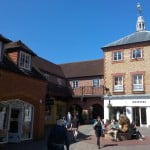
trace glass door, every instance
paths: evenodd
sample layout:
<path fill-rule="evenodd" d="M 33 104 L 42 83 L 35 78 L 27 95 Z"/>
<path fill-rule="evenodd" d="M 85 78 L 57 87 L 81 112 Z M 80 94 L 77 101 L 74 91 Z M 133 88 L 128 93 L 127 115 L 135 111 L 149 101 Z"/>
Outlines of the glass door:
<path fill-rule="evenodd" d="M 140 111 L 141 115 L 141 123 L 142 125 L 146 125 L 147 124 L 147 120 L 146 117 L 147 119 L 146 112 L 146 108 L 145 107 L 141 107 Z"/>
<path fill-rule="evenodd" d="M 9 111 L 9 105 L 1 103 L 0 104 L 0 143 L 7 143 L 8 141 L 8 125 Z"/>
<path fill-rule="evenodd" d="M 146 112 L 146 107 L 133 107 L 133 120 L 136 124 L 137 126 L 146 125 L 147 124 L 147 120 L 146 117 L 147 119 Z"/>
<path fill-rule="evenodd" d="M 19 108 L 11 108 L 11 113 L 9 123 L 9 129 L 8 142 L 20 142 L 21 138 L 21 130 L 22 124 L 21 126 L 22 120 L 21 122 L 22 118 L 21 109 Z"/>
<path fill-rule="evenodd" d="M 136 126 L 140 126 L 140 118 L 139 107 L 133 107 L 133 120 L 136 125 Z"/>

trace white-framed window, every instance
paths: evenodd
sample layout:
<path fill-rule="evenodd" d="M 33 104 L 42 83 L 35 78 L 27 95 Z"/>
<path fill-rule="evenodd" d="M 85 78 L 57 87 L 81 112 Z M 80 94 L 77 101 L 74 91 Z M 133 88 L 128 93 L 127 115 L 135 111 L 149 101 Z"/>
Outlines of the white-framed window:
<path fill-rule="evenodd" d="M 132 50 L 132 59 L 142 58 L 142 51 L 139 47 L 139 49 Z"/>
<path fill-rule="evenodd" d="M 22 51 L 20 51 L 19 62 L 19 67 L 25 69 L 30 70 L 31 68 L 31 55 Z"/>
<path fill-rule="evenodd" d="M 118 76 L 114 77 L 114 92 L 123 92 L 123 77 L 121 76 Z"/>
<path fill-rule="evenodd" d="M 141 75 L 133 75 L 133 91 L 143 91 L 144 90 L 143 87 L 143 75 L 139 74 Z"/>
<path fill-rule="evenodd" d="M 122 52 L 121 51 L 117 51 L 113 53 L 113 59 L 114 61 L 118 61 L 122 60 Z"/>
<path fill-rule="evenodd" d="M 76 88 L 79 87 L 79 82 L 77 80 L 73 80 L 75 81 L 72 81 L 72 88 Z"/>
<path fill-rule="evenodd" d="M 98 79 L 93 79 L 92 82 L 93 87 L 99 87 L 100 85 L 100 80 Z"/>

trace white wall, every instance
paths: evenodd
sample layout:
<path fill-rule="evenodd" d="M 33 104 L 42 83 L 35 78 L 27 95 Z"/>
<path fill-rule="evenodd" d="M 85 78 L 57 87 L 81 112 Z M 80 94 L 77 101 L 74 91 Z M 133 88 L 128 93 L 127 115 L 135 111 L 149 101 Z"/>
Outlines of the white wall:
<path fill-rule="evenodd" d="M 109 110 L 107 106 L 108 106 L 109 102 L 108 100 L 104 100 L 104 120 L 106 123 L 106 120 L 109 120 Z"/>
<path fill-rule="evenodd" d="M 150 127 L 150 107 L 147 107 L 146 111 L 147 113 L 147 126 Z"/>

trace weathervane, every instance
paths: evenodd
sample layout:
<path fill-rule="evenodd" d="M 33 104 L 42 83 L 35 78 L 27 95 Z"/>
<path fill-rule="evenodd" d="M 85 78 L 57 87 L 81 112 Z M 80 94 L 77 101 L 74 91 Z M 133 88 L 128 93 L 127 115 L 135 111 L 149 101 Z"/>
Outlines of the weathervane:
<path fill-rule="evenodd" d="M 137 3 L 137 7 L 140 17 L 142 15 L 142 11 L 141 4 L 139 3 Z"/>

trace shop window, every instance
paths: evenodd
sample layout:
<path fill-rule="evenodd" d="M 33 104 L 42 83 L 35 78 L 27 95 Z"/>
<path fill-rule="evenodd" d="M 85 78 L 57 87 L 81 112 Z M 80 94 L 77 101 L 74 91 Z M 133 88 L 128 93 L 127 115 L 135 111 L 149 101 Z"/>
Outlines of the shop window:
<path fill-rule="evenodd" d="M 32 137 L 32 126 L 33 120 L 32 122 L 33 116 L 33 107 L 32 106 L 28 104 L 24 104 L 23 120 L 22 127 L 22 132 L 23 130 L 22 135 L 22 139 L 25 139 L 23 140 L 27 139 L 31 139 Z"/>
<path fill-rule="evenodd" d="M 7 142 L 7 138 L 8 134 L 7 135 L 8 128 L 8 124 L 7 120 L 8 122 L 9 112 L 9 106 L 4 104 L 0 103 L 0 143 L 3 143 Z"/>

